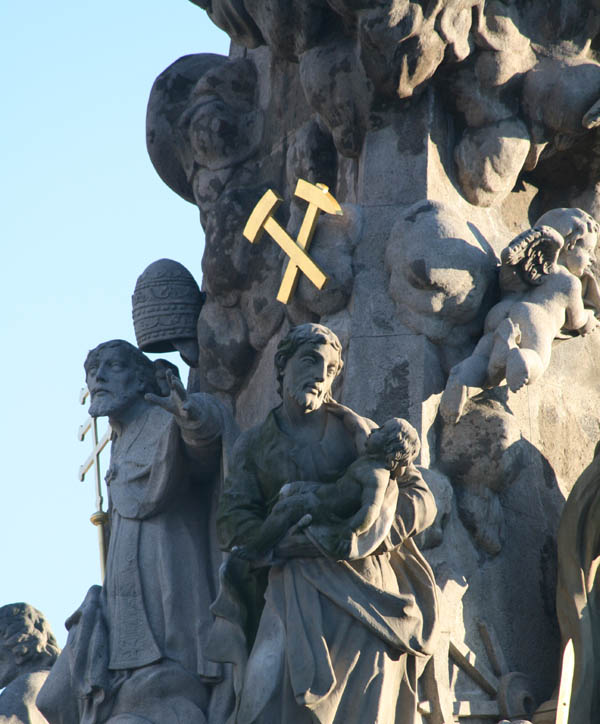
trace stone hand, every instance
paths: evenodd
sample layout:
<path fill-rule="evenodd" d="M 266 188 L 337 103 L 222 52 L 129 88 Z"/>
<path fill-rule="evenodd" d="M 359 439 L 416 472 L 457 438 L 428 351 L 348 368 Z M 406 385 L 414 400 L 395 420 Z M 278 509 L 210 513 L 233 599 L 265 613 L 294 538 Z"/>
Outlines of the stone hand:
<path fill-rule="evenodd" d="M 346 560 L 350 551 L 351 543 L 350 537 L 346 538 L 340 538 L 335 545 L 332 552 L 335 558 L 339 560 Z"/>
<path fill-rule="evenodd" d="M 275 557 L 284 559 L 302 557 L 321 557 L 322 553 L 316 547 L 303 533 L 296 528 L 292 528 L 277 545 L 275 549 Z"/>
<path fill-rule="evenodd" d="M 294 481 L 284 484 L 279 491 L 279 498 L 282 499 L 289 497 L 306 494 L 313 492 L 315 488 L 319 486 L 319 484 L 311 481 Z"/>
<path fill-rule="evenodd" d="M 201 413 L 195 400 L 191 397 L 189 397 L 180 379 L 175 376 L 171 370 L 167 370 L 166 375 L 166 379 L 169 386 L 170 392 L 168 396 L 161 396 L 150 393 L 145 394 L 145 399 L 149 402 L 159 406 L 172 414 L 179 422 L 188 423 L 192 423 L 196 421 L 201 417 Z"/>

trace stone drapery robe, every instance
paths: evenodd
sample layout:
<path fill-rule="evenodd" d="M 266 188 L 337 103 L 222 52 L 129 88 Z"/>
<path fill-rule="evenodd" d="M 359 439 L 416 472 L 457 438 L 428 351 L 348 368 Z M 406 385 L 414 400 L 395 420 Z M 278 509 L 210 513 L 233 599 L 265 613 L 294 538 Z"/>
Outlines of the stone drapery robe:
<path fill-rule="evenodd" d="M 215 575 L 220 561 L 211 537 L 211 512 L 217 492 L 215 484 L 220 472 L 223 412 L 216 400 L 206 395 L 202 401 L 204 419 L 182 432 L 171 414 L 156 406 L 114 436 L 108 473 L 111 529 L 104 588 L 110 644 L 109 668 L 113 670 L 136 669 L 166 658 L 179 662 L 186 669 L 209 679 L 219 677 L 219 669 L 203 657 L 203 640 L 210 625 L 209 607 L 216 594 Z"/>
<path fill-rule="evenodd" d="M 600 720 L 600 459 L 599 449 L 597 445 L 595 458 L 582 474 L 571 491 L 565 505 L 560 522 L 558 537 L 558 558 L 557 611 L 564 645 L 572 638 L 574 648 L 575 664 L 568 721 L 578 724 L 594 724 Z"/>
<path fill-rule="evenodd" d="M 435 583 L 431 570 L 411 538 L 433 522 L 436 510 L 434 498 L 417 470 L 413 466 L 398 485 L 393 481 L 386 495 L 394 510 L 385 530 L 379 531 L 379 543 L 374 551 L 355 560 L 335 561 L 321 555 L 293 558 L 270 567 L 264 605 L 250 656 L 243 649 L 251 635 L 243 594 L 236 594 L 234 556 L 221 574 L 221 592 L 212 609 L 216 616 L 212 650 L 218 660 L 233 661 L 237 669 L 237 724 L 271 724 L 277 720 L 287 724 L 373 722 L 378 724 L 413 723 L 416 704 L 417 657 L 423 660 L 431 653 L 436 630 L 437 606 Z M 226 547 L 243 544 L 250 533 L 265 520 L 282 485 L 299 479 L 329 484 L 342 474 L 357 455 L 354 444 L 338 456 L 319 445 L 301 447 L 279 427 L 275 409 L 262 425 L 241 435 L 235 448 L 232 466 L 221 501 L 218 525 L 221 538 Z M 366 548 L 374 548 L 370 538 Z"/>
<path fill-rule="evenodd" d="M 122 429 L 114 430 L 108 479 L 110 538 L 104 588 L 92 587 L 80 609 L 70 619 L 69 640 L 41 696 L 45 714 L 52 724 L 72 724 L 61 702 L 70 697 L 80 702 L 77 723 L 97 724 L 120 714 L 139 716 L 153 724 L 201 722 L 212 703 L 208 685 L 219 681 L 223 675 L 222 667 L 205 659 L 206 637 L 213 619 L 208 609 L 216 594 L 218 568 L 223 557 L 216 545 L 215 514 L 220 485 L 226 470 L 227 452 L 236 437 L 236 426 L 229 411 L 213 396 L 195 393 L 203 418 L 181 428 L 171 414 L 157 406 L 151 406 Z M 209 716 L 211 721 L 224 721 L 225 715 Z M 223 708 L 228 706 L 225 686 Z"/>

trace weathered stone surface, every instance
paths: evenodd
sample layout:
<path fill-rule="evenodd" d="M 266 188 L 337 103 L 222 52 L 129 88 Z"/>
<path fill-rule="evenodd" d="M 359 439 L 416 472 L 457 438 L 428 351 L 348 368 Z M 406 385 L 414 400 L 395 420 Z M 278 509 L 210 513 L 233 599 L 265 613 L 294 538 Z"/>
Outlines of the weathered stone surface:
<path fill-rule="evenodd" d="M 462 161 L 460 181 L 467 198 L 474 204 L 498 204 L 507 186 L 511 188 L 523 167 L 524 155 L 508 141 L 518 127 L 517 138 L 523 139 L 524 123 L 537 144 L 542 135 L 550 142 L 565 134 L 584 135 L 581 119 L 597 99 L 597 62 L 584 39 L 593 37 L 600 20 L 598 10 L 591 0 L 582 0 L 577 6 L 590 23 L 583 25 L 571 6 L 563 8 L 564 0 L 552 0 L 541 17 L 538 5 L 476 0 L 449 0 L 426 7 L 414 1 L 388 7 L 378 3 L 313 0 L 308 4 L 223 0 L 209 4 L 198 0 L 217 24 L 228 32 L 234 41 L 251 49 L 266 44 L 274 57 L 299 62 L 306 98 L 333 132 L 341 155 L 358 156 L 364 136 L 369 112 L 375 104 L 395 98 L 412 98 L 443 72 L 449 75 L 454 92 L 448 97 L 449 108 L 465 117 L 469 129 L 487 129 L 470 141 L 470 152 L 464 148 L 471 134 L 466 134 L 458 158 Z M 495 166 L 493 185 L 490 179 L 491 169 L 475 174 L 490 186 L 487 193 L 475 194 L 476 183 L 465 176 L 468 158 L 474 158 L 475 149 L 483 167 L 486 159 Z M 515 128 L 504 128 L 497 123 L 510 120 Z M 530 169 L 538 162 L 530 158 Z"/>
<path fill-rule="evenodd" d="M 415 332 L 424 334 L 435 343 L 462 347 L 468 338 L 482 323 L 481 311 L 486 299 L 486 295 L 494 283 L 497 259 L 489 244 L 477 228 L 445 204 L 426 201 L 411 206 L 392 228 L 386 250 L 386 265 L 389 275 L 389 291 L 397 306 L 399 315 Z"/>
<path fill-rule="evenodd" d="M 301 307 L 319 317 L 334 314 L 346 308 L 351 296 L 354 278 L 352 260 L 354 249 L 359 241 L 363 223 L 361 209 L 354 205 L 342 204 L 343 216 L 322 215 L 310 248 L 310 256 L 330 278 L 322 292 L 316 293 L 315 287 L 305 275 L 301 275 L 297 288 L 288 310 L 292 318 L 298 314 L 294 308 Z M 293 206 L 293 213 L 288 226 L 289 231 L 298 229 L 307 204 L 300 202 Z M 302 204 L 303 209 L 298 208 Z"/>
<path fill-rule="evenodd" d="M 0 724 L 47 724 L 47 720 L 36 706 L 36 698 L 60 652 L 58 645 L 43 614 L 29 604 L 15 603 L 0 606 Z"/>
<path fill-rule="evenodd" d="M 466 197 L 471 203 L 481 206 L 492 206 L 502 200 L 513 188 L 529 153 L 530 145 L 529 133 L 524 123 L 516 119 L 507 119 L 489 126 L 466 131 L 456 148 L 455 155 L 460 183 Z"/>
<path fill-rule="evenodd" d="M 405 415 L 422 437 L 421 457 L 442 513 L 425 537 L 426 554 L 438 578 L 444 636 L 432 659 L 433 676 L 424 675 L 421 694 L 435 709 L 429 724 L 448 722 L 453 700 L 481 701 L 496 707 L 497 718 L 516 719 L 506 703 L 510 686 L 531 687 L 537 702 L 549 697 L 555 684 L 558 644 L 553 607 L 556 528 L 564 497 L 589 459 L 600 427 L 595 334 L 554 343 L 545 376 L 514 394 L 503 386 L 466 404 L 467 415 L 455 426 L 437 418 L 448 370 L 472 353 L 487 313 L 498 300 L 497 267 L 505 245 L 548 209 L 579 205 L 592 214 L 600 213 L 596 42 L 600 13 L 593 0 L 536 2 L 464 1 L 381 3 L 374 0 L 325 0 L 307 5 L 216 0 L 206 10 L 235 39 L 231 57 L 253 65 L 239 118 L 262 117 L 262 136 L 248 134 L 253 153 L 230 167 L 223 142 L 195 150 L 198 169 L 190 183 L 208 233 L 203 282 L 215 305 L 211 333 L 219 343 L 219 364 L 226 373 L 212 377 L 246 429 L 278 402 L 270 365 L 278 341 L 293 324 L 322 321 L 343 335 L 347 362 L 334 393 L 337 399 L 380 423 L 392 416 Z M 302 277 L 291 303 L 282 311 L 274 299 L 287 259 L 266 235 L 254 248 L 238 232 L 267 186 L 284 197 L 276 219 L 295 236 L 305 207 L 292 199 L 297 178 L 326 183 L 344 208 L 354 207 L 361 220 L 359 234 L 322 214 L 310 253 L 336 280 L 320 294 Z M 494 671 L 499 689 L 493 697 L 449 655 L 450 642 L 468 646 L 480 666 Z M 235 372 L 225 370 L 220 358 L 234 364 L 230 349 L 246 339 L 253 358 Z M 217 122 L 235 115 L 237 98 L 213 100 Z M 502 657 L 489 650 L 479 626 L 481 621 L 496 634 Z M 218 77 L 228 72 L 218 64 L 209 72 Z M 217 150 L 210 169 L 201 159 Z M 244 127 L 231 133 L 243 139 Z M 203 389 L 216 389 L 205 379 Z"/>
<path fill-rule="evenodd" d="M 238 307 L 224 307 L 208 298 L 198 322 L 199 367 L 203 376 L 213 388 L 223 391 L 230 391 L 238 385 L 241 377 L 245 374 L 253 359 L 253 350 L 250 346 L 246 321 Z M 227 333 L 222 336 L 223 330 Z"/>
<path fill-rule="evenodd" d="M 286 182 L 289 189 L 293 189 L 300 178 L 312 183 L 322 183 L 332 188 L 336 185 L 337 155 L 330 133 L 317 120 L 311 119 L 299 128 L 290 141 L 286 157 Z"/>
<path fill-rule="evenodd" d="M 190 171 L 193 165 L 193 160 L 190 144 L 185 142 L 179 129 L 179 119 L 187 109 L 194 88 L 199 79 L 212 68 L 220 67 L 227 63 L 227 58 L 213 54 L 185 55 L 162 72 L 154 83 L 148 105 L 146 125 L 147 148 L 154 167 L 163 181 L 182 197 L 193 203 L 194 197 L 190 180 Z"/>
<path fill-rule="evenodd" d="M 438 462 L 440 467 L 451 479 L 455 487 L 459 512 L 464 525 L 470 531 L 478 545 L 488 553 L 495 554 L 500 553 L 505 533 L 504 515 L 498 495 L 507 489 L 526 465 L 527 447 L 523 444 L 520 429 L 515 419 L 498 402 L 488 400 L 477 403 L 472 403 L 459 422 L 444 425 L 439 439 Z"/>
<path fill-rule="evenodd" d="M 575 135 L 583 135 L 587 130 L 583 124 L 584 115 L 600 96 L 600 64 L 579 58 L 567 59 L 544 58 L 526 75 L 523 87 L 523 106 L 528 118 L 544 140 L 551 140 L 556 134 Z"/>
<path fill-rule="evenodd" d="M 257 351 L 263 349 L 284 320 L 285 314 L 284 306 L 275 299 L 279 285 L 279 280 L 275 275 L 271 275 L 263 282 L 259 281 L 241 294 L 240 303 L 240 308 L 242 315 L 248 326 L 248 342 Z"/>
<path fill-rule="evenodd" d="M 416 540 L 421 550 L 425 550 L 434 548 L 442 544 L 444 537 L 444 532 L 452 511 L 453 503 L 453 488 L 448 478 L 440 472 L 425 468 L 419 468 L 436 501 L 437 512 L 435 520 L 433 524 L 419 535 Z M 439 581 L 436 582 L 440 585 Z"/>
<path fill-rule="evenodd" d="M 341 43 L 336 39 L 330 45 L 317 47 L 303 54 L 299 66 L 300 77 L 306 97 L 313 110 L 320 115 L 331 133 L 337 149 L 343 156 L 356 157 L 360 153 L 368 121 L 368 115 L 372 99 L 372 87 L 356 54 L 356 50 L 351 42 Z"/>

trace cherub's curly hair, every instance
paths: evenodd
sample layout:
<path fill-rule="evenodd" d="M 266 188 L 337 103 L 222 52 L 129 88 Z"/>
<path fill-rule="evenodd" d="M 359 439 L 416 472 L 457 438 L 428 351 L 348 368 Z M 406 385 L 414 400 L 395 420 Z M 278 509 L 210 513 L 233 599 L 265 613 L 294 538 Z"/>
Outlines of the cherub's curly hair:
<path fill-rule="evenodd" d="M 536 222 L 536 226 L 544 225 L 549 226 L 555 229 L 564 237 L 565 243 L 565 248 L 570 249 L 581 235 L 585 233 L 593 233 L 600 236 L 600 225 L 590 214 L 579 208 L 557 208 L 543 214 Z"/>
<path fill-rule="evenodd" d="M 420 442 L 418 434 L 415 428 L 403 418 L 391 418 L 380 428 L 373 430 L 367 441 L 367 451 L 371 453 L 379 453 L 384 455 L 395 467 L 407 465 L 415 459 L 420 451 Z"/>
<path fill-rule="evenodd" d="M 508 246 L 504 248 L 501 254 L 502 266 L 500 272 L 500 284 L 503 289 L 509 289 L 515 286 L 515 282 L 519 281 L 531 286 L 536 286 L 542 283 L 545 276 L 550 273 L 564 244 L 564 240 L 561 234 L 555 229 L 549 226 L 535 226 L 523 232 L 513 239 Z"/>
<path fill-rule="evenodd" d="M 0 607 L 0 645 L 10 650 L 14 656 L 17 666 L 30 662 L 40 663 L 40 667 L 47 668 L 51 667 L 60 653 L 60 649 L 48 623 L 42 613 L 29 604 L 20 602 L 6 605 Z"/>
<path fill-rule="evenodd" d="M 336 334 L 326 326 L 314 323 L 306 323 L 292 328 L 288 333 L 279 343 L 274 361 L 277 375 L 278 391 L 281 397 L 284 370 L 288 361 L 303 344 L 308 343 L 315 345 L 328 344 L 334 348 L 338 356 L 338 364 L 336 376 L 340 373 L 343 367 L 342 352 L 342 346 Z"/>

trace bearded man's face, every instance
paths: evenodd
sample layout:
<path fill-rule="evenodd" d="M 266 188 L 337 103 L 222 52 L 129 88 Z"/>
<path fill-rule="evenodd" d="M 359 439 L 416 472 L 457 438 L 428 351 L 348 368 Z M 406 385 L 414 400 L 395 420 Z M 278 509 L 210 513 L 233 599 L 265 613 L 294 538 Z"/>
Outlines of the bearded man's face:
<path fill-rule="evenodd" d="M 89 362 L 86 376 L 86 380 L 90 394 L 91 402 L 89 412 L 92 417 L 99 417 L 106 416 L 118 418 L 120 412 L 124 411 L 142 395 L 142 388 L 135 365 L 124 351 L 116 346 L 101 348 Z"/>
<path fill-rule="evenodd" d="M 282 391 L 284 396 L 290 397 L 306 412 L 311 412 L 319 409 L 330 393 L 333 382 L 339 370 L 339 356 L 337 351 L 328 343 L 318 344 L 307 342 L 300 346 L 286 364 L 283 374 L 283 380 Z"/>

